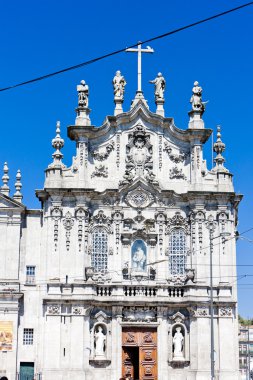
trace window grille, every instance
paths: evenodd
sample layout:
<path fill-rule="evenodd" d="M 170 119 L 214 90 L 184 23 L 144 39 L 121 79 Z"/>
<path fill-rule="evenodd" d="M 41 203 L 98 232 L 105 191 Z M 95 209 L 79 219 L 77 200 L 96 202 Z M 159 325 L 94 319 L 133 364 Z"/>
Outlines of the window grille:
<path fill-rule="evenodd" d="M 26 284 L 34 284 L 35 282 L 35 266 L 27 266 L 26 269 Z"/>
<path fill-rule="evenodd" d="M 91 264 L 94 269 L 99 272 L 104 272 L 107 270 L 108 258 L 108 236 L 107 231 L 103 228 L 98 228 L 93 232 L 92 237 L 92 253 Z"/>
<path fill-rule="evenodd" d="M 170 235 L 169 242 L 169 266 L 170 274 L 173 275 L 182 275 L 185 273 L 186 255 L 186 235 L 184 230 L 182 229 L 173 229 Z"/>
<path fill-rule="evenodd" d="M 33 345 L 33 329 L 31 328 L 24 328 L 23 335 L 23 345 Z"/>

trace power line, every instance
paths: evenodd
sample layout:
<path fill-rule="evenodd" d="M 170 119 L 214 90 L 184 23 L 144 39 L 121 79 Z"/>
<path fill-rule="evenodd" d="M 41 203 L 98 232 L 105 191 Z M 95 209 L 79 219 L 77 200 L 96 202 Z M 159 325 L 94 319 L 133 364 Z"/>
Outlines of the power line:
<path fill-rule="evenodd" d="M 120 49 L 113 51 L 103 55 L 81 63 L 76 65 L 70 66 L 66 68 L 38 77 L 22 82 L 0 89 L 0 92 L 6 91 L 14 88 L 30 84 L 39 81 L 67 72 L 73 70 L 83 67 L 120 53 L 124 52 L 126 49 L 125 47 Z M 220 13 L 198 21 L 192 23 L 184 26 L 165 33 L 148 39 L 141 42 L 144 44 L 160 39 L 164 38 L 182 31 L 193 27 L 212 20 L 223 16 L 249 6 L 253 5 L 253 1 L 239 6 Z M 128 48 L 132 48 L 138 46 L 138 42 L 127 47 Z"/>

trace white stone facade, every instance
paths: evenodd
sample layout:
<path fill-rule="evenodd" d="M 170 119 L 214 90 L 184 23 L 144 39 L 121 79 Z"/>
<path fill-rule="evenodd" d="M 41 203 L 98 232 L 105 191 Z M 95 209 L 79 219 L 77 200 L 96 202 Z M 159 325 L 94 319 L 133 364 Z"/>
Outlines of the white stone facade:
<path fill-rule="evenodd" d="M 216 167 L 208 172 L 203 156 L 203 145 L 211 135 L 211 130 L 204 128 L 202 117 L 204 109 L 192 109 L 188 129 L 182 130 L 176 127 L 173 119 L 149 111 L 146 101 L 139 97 L 128 112 L 116 112 L 116 116 L 107 117 L 103 125 L 97 129 L 91 125 L 87 105 L 78 104 L 76 124 L 68 127 L 68 137 L 76 142 L 76 154 L 70 167 L 66 168 L 62 162 L 61 148 L 63 144 L 58 123 L 56 138 L 51 142 L 56 150 L 53 163 L 47 167 L 44 189 L 35 192 L 42 203 L 42 210 L 28 210 L 17 197 L 10 197 L 6 187 L 2 187 L 0 198 L 0 329 L 11 321 L 13 335 L 12 346 L 5 349 L 2 344 L 0 354 L 0 375 L 14 380 L 21 371 L 20 363 L 34 363 L 34 377 L 38 380 L 101 380 L 118 380 L 126 374 L 122 356 L 122 333 L 132 329 L 155 332 L 157 348 L 154 373 L 151 365 L 142 364 L 146 375 L 139 374 L 139 379 L 166 380 L 210 380 L 210 223 L 212 227 L 213 254 L 215 365 L 217 380 L 234 380 L 239 378 L 237 306 L 235 233 L 237 221 L 237 208 L 241 197 L 234 192 L 231 174 L 224 167 L 222 153 L 225 148 L 218 135 Z M 24 344 L 24 329 L 33 329 L 33 344 Z M 221 232 L 230 233 L 230 238 L 220 237 Z M 177 344 L 175 336 L 177 327 L 179 333 Z"/>

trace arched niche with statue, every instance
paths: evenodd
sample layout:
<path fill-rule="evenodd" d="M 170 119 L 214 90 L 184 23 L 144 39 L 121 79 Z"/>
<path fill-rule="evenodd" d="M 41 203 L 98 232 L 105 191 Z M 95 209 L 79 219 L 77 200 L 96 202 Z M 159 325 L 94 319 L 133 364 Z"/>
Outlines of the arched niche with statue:
<path fill-rule="evenodd" d="M 171 323 L 168 338 L 169 352 L 169 356 L 168 361 L 172 366 L 183 367 L 189 364 L 189 325 L 187 319 L 184 314 L 180 312 L 176 312 L 176 313 L 169 317 Z"/>
<path fill-rule="evenodd" d="M 93 323 L 90 332 L 90 364 L 94 366 L 105 367 L 111 363 L 111 328 L 109 319 L 107 315 L 103 311 L 99 311 L 93 318 Z"/>

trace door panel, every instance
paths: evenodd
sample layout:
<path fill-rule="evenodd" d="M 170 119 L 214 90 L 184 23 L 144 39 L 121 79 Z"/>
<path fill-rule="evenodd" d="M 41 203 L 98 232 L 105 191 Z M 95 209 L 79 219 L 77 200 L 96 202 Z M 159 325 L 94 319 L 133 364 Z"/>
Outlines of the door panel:
<path fill-rule="evenodd" d="M 157 380 L 157 333 L 155 329 L 149 328 L 133 328 L 124 328 L 122 334 L 123 353 L 122 356 L 122 374 L 124 378 L 127 375 L 131 375 L 133 380 Z"/>

